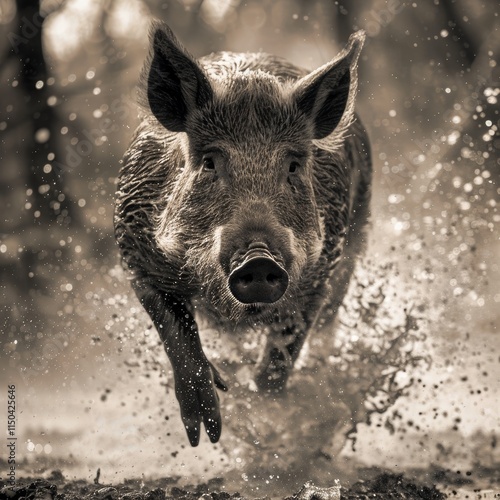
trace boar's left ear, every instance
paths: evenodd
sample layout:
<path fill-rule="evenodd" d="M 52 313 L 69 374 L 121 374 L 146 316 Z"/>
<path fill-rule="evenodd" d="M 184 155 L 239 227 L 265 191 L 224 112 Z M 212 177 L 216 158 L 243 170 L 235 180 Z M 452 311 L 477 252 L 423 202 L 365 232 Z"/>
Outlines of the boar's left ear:
<path fill-rule="evenodd" d="M 142 105 L 150 108 L 152 112 L 161 124 L 169 130 L 175 132 L 182 132 L 186 130 L 186 119 L 190 113 L 208 101 L 212 95 L 212 91 L 209 81 L 201 68 L 196 61 L 179 42 L 169 27 L 165 23 L 158 21 L 153 21 L 150 31 L 150 41 L 151 45 L 149 58 L 144 67 L 141 74 L 142 87 L 139 99 Z"/>
<path fill-rule="evenodd" d="M 314 130 L 314 139 L 323 139 L 334 131 L 342 121 L 346 126 L 350 123 L 354 112 L 354 99 L 357 87 L 357 63 L 365 38 L 365 33 L 361 30 L 351 35 L 345 49 L 333 60 L 299 80 L 296 85 L 294 95 L 299 109 L 312 119 Z"/>

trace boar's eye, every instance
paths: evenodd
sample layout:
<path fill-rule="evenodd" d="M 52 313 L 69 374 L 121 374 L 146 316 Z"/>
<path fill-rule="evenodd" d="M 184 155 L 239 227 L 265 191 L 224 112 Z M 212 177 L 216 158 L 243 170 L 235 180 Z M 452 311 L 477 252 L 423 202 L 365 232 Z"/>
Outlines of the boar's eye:
<path fill-rule="evenodd" d="M 295 173 L 299 170 L 300 166 L 299 162 L 295 161 L 292 161 L 289 165 L 289 173 Z"/>
<path fill-rule="evenodd" d="M 215 170 L 215 163 L 213 158 L 211 157 L 205 157 L 203 160 L 203 170 L 209 172 L 214 172 Z"/>

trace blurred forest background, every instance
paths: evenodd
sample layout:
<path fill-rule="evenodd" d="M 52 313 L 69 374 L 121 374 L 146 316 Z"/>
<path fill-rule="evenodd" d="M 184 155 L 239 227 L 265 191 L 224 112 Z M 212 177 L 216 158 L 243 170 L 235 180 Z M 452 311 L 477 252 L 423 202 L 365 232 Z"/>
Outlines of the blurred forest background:
<path fill-rule="evenodd" d="M 65 373 L 65 364 L 79 371 L 86 355 L 94 356 L 107 318 L 102 305 L 110 306 L 116 284 L 112 272 L 119 260 L 112 232 L 113 198 L 121 159 L 136 124 L 135 87 L 148 44 L 147 35 L 150 18 L 164 19 L 195 57 L 218 50 L 263 51 L 281 55 L 311 70 L 333 58 L 354 30 L 365 29 L 368 35 L 359 70 L 360 85 L 357 108 L 371 136 L 375 170 L 373 208 L 374 233 L 371 251 L 374 259 L 390 256 L 412 271 L 419 270 L 419 291 L 447 305 L 440 333 L 454 343 L 457 322 L 472 336 L 487 332 L 486 351 L 500 348 L 496 325 L 500 305 L 498 247 L 499 107 L 500 9 L 497 0 L 362 0 L 354 2 L 327 0 L 0 0 L 0 205 L 3 216 L 0 222 L 0 308 L 2 381 L 23 374 L 28 387 L 32 379 L 49 372 Z M 72 351 L 76 338 L 90 352 Z M 486 400 L 488 405 L 498 408 L 499 400 Z M 59 339 L 44 350 L 49 338 Z M 57 384 L 71 383 L 63 376 Z"/>

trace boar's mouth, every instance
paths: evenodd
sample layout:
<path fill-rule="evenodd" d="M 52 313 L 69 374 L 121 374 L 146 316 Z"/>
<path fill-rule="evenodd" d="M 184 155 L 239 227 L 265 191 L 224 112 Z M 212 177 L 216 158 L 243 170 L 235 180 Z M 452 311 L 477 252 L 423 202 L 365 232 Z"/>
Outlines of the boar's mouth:
<path fill-rule="evenodd" d="M 278 259 L 266 248 L 262 246 L 253 246 L 240 258 L 236 258 L 232 260 L 231 270 L 228 281 L 230 290 L 233 296 L 240 302 L 244 304 L 269 304 L 278 301 L 284 294 L 288 286 L 289 279 L 288 274 Z"/>

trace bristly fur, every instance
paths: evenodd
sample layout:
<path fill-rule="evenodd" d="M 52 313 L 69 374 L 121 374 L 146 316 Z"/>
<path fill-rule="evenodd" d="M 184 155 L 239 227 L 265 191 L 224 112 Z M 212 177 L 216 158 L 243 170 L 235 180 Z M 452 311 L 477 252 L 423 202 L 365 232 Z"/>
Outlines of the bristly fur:
<path fill-rule="evenodd" d="M 235 329 L 246 322 L 267 324 L 273 334 L 295 339 L 281 354 L 276 352 L 276 337 L 270 343 L 257 368 L 257 382 L 262 387 L 286 383 L 286 371 L 297 356 L 306 335 L 319 315 L 333 317 L 345 294 L 356 256 L 362 251 L 370 201 L 371 163 L 367 134 L 353 112 L 357 85 L 357 64 L 364 37 L 362 33 L 353 34 L 347 46 L 333 61 L 310 73 L 281 58 L 267 54 L 216 53 L 195 61 L 163 23 L 154 23 L 151 36 L 152 47 L 141 76 L 139 101 L 144 116 L 123 159 L 116 199 L 115 232 L 125 266 L 132 272 L 135 290 L 160 333 L 173 366 L 177 385 L 193 378 L 185 358 L 194 358 L 193 365 L 208 366 L 198 339 L 194 312 Z M 246 233 L 274 235 L 269 250 L 287 270 L 290 284 L 282 297 L 273 304 L 243 304 L 234 297 L 227 284 L 233 256 L 245 246 Z M 197 436 L 188 401 L 179 388 L 177 394 L 192 444 Z M 203 166 L 207 154 L 214 158 L 218 168 L 206 171 Z M 276 383 L 275 371 L 283 376 Z M 292 175 L 289 164 L 296 161 Z"/>

